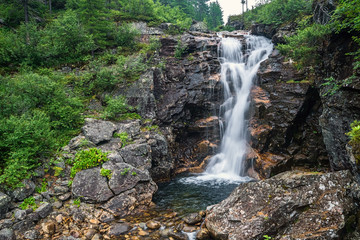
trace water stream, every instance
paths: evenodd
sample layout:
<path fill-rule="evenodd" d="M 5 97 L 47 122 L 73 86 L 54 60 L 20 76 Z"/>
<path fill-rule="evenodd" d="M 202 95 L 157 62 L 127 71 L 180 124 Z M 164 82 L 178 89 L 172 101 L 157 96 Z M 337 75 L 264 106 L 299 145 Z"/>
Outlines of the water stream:
<path fill-rule="evenodd" d="M 246 170 L 244 167 L 244 161 L 247 155 L 249 134 L 248 129 L 250 98 L 250 93 L 256 74 L 261 62 L 265 60 L 272 51 L 273 46 L 270 40 L 263 37 L 248 35 L 244 37 L 245 45 L 240 40 L 233 38 L 222 38 L 219 48 L 219 58 L 221 62 L 221 81 L 223 85 L 224 93 L 224 101 L 220 108 L 219 116 L 220 122 L 221 145 L 220 152 L 212 157 L 204 173 L 200 174 L 195 174 L 179 177 L 168 183 L 159 185 L 159 190 L 154 199 L 158 206 L 167 208 L 171 208 L 182 213 L 199 211 L 204 209 L 208 206 L 217 203 L 226 198 L 239 183 L 253 180 L 246 175 Z"/>

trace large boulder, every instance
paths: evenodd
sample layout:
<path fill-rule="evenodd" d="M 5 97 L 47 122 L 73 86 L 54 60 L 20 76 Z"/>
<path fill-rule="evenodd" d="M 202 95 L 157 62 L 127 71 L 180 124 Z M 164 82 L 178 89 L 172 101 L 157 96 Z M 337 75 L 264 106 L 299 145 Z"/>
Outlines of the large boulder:
<path fill-rule="evenodd" d="M 21 201 L 28 197 L 29 196 L 34 192 L 35 188 L 35 183 L 29 179 L 26 179 L 22 181 L 22 185 L 24 186 L 16 188 L 13 192 L 12 190 L 9 195 L 10 195 L 14 198 L 19 201 Z"/>
<path fill-rule="evenodd" d="M 294 171 L 280 174 L 272 178 L 262 181 L 245 183 L 236 188 L 228 198 L 213 207 L 207 215 L 205 222 L 207 228 L 215 239 L 226 239 L 241 240 L 262 239 L 265 234 L 275 239 L 342 239 L 345 226 L 349 219 L 356 219 L 357 205 L 360 195 L 359 186 L 353 178 L 349 171 L 344 171 L 322 174 L 322 173 Z"/>
<path fill-rule="evenodd" d="M 2 192 L 0 192 L 0 217 L 8 211 L 11 200 L 11 198 L 7 195 Z"/>
<path fill-rule="evenodd" d="M 108 187 L 107 178 L 100 174 L 100 169 L 99 167 L 93 168 L 81 171 L 76 174 L 73 181 L 72 188 L 72 192 L 75 198 L 80 197 L 86 201 L 98 203 L 107 201 L 115 195 L 112 192 Z"/>
<path fill-rule="evenodd" d="M 112 138 L 113 134 L 116 129 L 116 125 L 108 121 L 99 120 L 91 118 L 86 118 L 85 120 L 85 124 L 82 129 L 84 136 L 89 140 L 95 144 L 99 144 L 99 143 L 108 141 Z"/>
<path fill-rule="evenodd" d="M 146 143 L 141 143 L 141 141 L 138 143 L 134 143 L 124 147 L 119 152 L 123 159 L 125 163 L 127 163 L 135 167 L 143 170 L 152 168 L 151 167 L 151 147 Z"/>

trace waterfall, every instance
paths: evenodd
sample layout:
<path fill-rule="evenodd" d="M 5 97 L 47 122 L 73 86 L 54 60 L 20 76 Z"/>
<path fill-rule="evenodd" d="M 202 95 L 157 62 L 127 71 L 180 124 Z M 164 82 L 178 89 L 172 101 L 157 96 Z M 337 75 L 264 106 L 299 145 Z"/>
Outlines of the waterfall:
<path fill-rule="evenodd" d="M 219 47 L 219 56 L 221 63 L 221 81 L 223 85 L 224 93 L 224 101 L 220 108 L 220 128 L 221 144 L 220 153 L 212 157 L 204 174 L 210 176 L 217 178 L 221 178 L 234 180 L 239 179 L 246 175 L 244 167 L 244 161 L 247 155 L 248 129 L 248 112 L 250 104 L 250 93 L 256 74 L 261 62 L 267 59 L 273 48 L 271 41 L 263 37 L 255 36 L 244 36 L 246 43 L 244 47 L 239 40 L 232 38 L 223 38 Z"/>

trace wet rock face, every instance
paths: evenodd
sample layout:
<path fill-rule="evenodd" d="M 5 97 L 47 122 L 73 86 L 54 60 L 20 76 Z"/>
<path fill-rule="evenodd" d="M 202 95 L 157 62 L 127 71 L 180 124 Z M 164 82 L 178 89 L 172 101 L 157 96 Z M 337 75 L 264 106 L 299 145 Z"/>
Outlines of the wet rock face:
<path fill-rule="evenodd" d="M 157 118 L 163 126 L 169 127 L 169 130 L 174 137 L 169 141 L 171 150 L 175 159 L 177 167 L 179 168 L 199 165 L 203 158 L 213 153 L 213 147 L 202 148 L 198 145 L 208 136 L 212 136 L 208 140 L 214 144 L 217 140 L 217 136 L 207 132 L 202 129 L 194 127 L 197 121 L 203 119 L 208 116 L 217 116 L 216 106 L 221 98 L 220 69 L 220 64 L 217 58 L 217 48 L 219 41 L 217 38 L 211 38 L 207 35 L 201 36 L 183 35 L 181 39 L 183 43 L 187 45 L 187 49 L 181 59 L 177 59 L 173 57 L 177 43 L 177 39 L 160 39 L 163 47 L 159 55 L 167 58 L 167 63 L 165 69 L 154 71 L 154 95 L 156 100 Z M 211 121 L 212 127 L 207 127 L 215 129 L 218 127 L 216 121 Z M 214 130 L 215 134 L 219 131 Z"/>
<path fill-rule="evenodd" d="M 288 62 L 284 62 L 284 59 L 276 49 L 270 56 L 268 60 L 264 61 L 261 65 L 258 72 L 259 78 L 259 86 L 255 86 L 252 91 L 253 107 L 253 114 L 250 122 L 251 142 L 251 147 L 256 150 L 250 154 L 254 164 L 255 171 L 259 172 L 261 177 L 269 177 L 271 173 L 277 173 L 289 169 L 290 166 L 321 166 L 328 167 L 327 155 L 320 127 L 318 123 L 321 112 L 321 101 L 317 90 L 313 88 L 303 74 L 296 71 L 292 64 Z"/>
<path fill-rule="evenodd" d="M 333 0 L 316 0 L 318 1 L 313 1 L 313 7 L 312 5 L 313 13 L 313 19 L 316 23 L 324 25 L 328 23 L 334 10 L 336 9 L 335 1 Z"/>
<path fill-rule="evenodd" d="M 296 172 L 285 172 L 267 180 L 242 184 L 234 190 L 232 194 L 224 201 L 214 206 L 207 215 L 205 221 L 206 227 L 215 239 L 229 239 L 238 240 L 263 239 L 263 235 L 267 235 L 275 239 L 342 239 L 345 223 L 349 217 L 356 214 L 356 202 L 359 196 L 359 186 L 348 171 L 343 171 L 325 174 L 294 171 Z"/>
<path fill-rule="evenodd" d="M 320 90 L 320 94 L 323 104 L 323 111 L 319 123 L 323 130 L 324 142 L 330 157 L 331 168 L 335 170 L 346 169 L 351 169 L 360 182 L 360 170 L 356 163 L 352 161 L 349 152 L 345 150 L 349 139 L 346 133 L 350 131 L 350 124 L 355 120 L 360 120 L 360 109 L 359 105 L 360 97 L 360 78 L 353 79 L 351 83 L 343 86 L 333 94 L 328 94 L 330 87 L 322 85 L 326 82 L 325 78 L 331 76 L 339 82 L 341 82 L 348 77 L 352 75 L 353 69 L 353 63 L 354 59 L 346 53 L 355 51 L 358 47 L 352 40 L 350 35 L 344 31 L 341 34 L 333 36 L 323 47 L 322 52 L 323 57 L 322 62 L 318 69 L 319 75 L 316 85 Z"/>

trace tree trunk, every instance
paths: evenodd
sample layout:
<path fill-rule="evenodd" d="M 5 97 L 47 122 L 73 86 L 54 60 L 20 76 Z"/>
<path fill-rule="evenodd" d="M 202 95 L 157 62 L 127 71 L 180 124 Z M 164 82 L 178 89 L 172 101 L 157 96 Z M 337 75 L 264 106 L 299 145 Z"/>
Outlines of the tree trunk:
<path fill-rule="evenodd" d="M 23 5 L 24 9 L 25 24 L 28 24 L 29 20 L 29 16 L 28 5 L 28 0 L 22 0 Z"/>
<path fill-rule="evenodd" d="M 49 0 L 49 12 L 51 16 L 52 13 L 52 0 Z"/>

